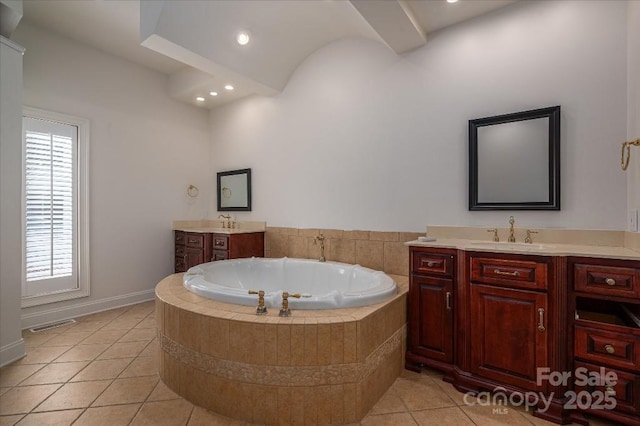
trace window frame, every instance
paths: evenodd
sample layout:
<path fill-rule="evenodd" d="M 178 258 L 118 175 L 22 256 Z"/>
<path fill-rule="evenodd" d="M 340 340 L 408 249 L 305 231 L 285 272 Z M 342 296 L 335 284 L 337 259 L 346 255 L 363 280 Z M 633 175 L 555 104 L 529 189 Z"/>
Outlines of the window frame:
<path fill-rule="evenodd" d="M 52 303 L 90 296 L 89 215 L 89 171 L 90 125 L 88 119 L 32 107 L 24 106 L 22 116 L 76 126 L 78 130 L 77 155 L 77 222 L 76 243 L 77 251 L 76 255 L 78 283 L 78 288 L 44 294 L 21 297 L 21 308 Z M 22 143 L 22 262 L 21 275 L 22 292 L 24 295 L 26 282 L 26 163 L 26 145 L 23 138 Z"/>

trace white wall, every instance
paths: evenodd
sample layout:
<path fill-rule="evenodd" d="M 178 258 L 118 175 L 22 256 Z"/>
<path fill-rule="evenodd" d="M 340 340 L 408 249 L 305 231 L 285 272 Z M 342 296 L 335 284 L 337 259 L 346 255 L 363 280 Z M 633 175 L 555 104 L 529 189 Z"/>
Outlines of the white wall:
<path fill-rule="evenodd" d="M 425 46 L 400 57 L 374 41 L 348 40 L 329 45 L 312 54 L 295 72 L 282 94 L 272 98 L 250 98 L 211 111 L 214 171 L 249 167 L 253 169 L 254 212 L 237 217 L 264 220 L 271 226 L 286 226 L 384 230 L 423 230 L 426 224 L 506 226 L 508 215 L 515 213 L 517 226 L 605 229 L 626 229 L 626 176 L 619 168 L 620 144 L 627 135 L 626 71 L 627 4 L 623 1 L 559 2 L 523 2 L 432 35 Z M 467 208 L 467 126 L 470 119 L 555 105 L 562 106 L 562 208 L 561 212 L 469 212 Z"/>
<path fill-rule="evenodd" d="M 173 250 L 172 221 L 178 219 L 198 219 L 205 215 L 209 200 L 203 195 L 194 201 L 187 198 L 186 191 L 189 183 L 199 186 L 202 194 L 212 193 L 213 179 L 209 162 L 210 142 L 207 111 L 174 101 L 165 94 L 167 77 L 163 75 L 22 22 L 14 34 L 15 39 L 26 47 L 24 59 L 24 101 L 26 105 L 88 118 L 91 126 L 90 155 L 90 221 L 91 297 L 71 301 L 23 309 L 23 325 L 33 324 L 153 297 L 153 289 L 159 280 L 173 272 Z"/>
<path fill-rule="evenodd" d="M 21 295 L 21 272 L 19 267 L 21 259 L 21 230 L 20 226 L 21 206 L 22 110 L 22 72 L 23 66 L 22 47 L 0 35 L 0 207 L 0 367 L 25 355 L 25 347 L 20 330 L 20 308 L 18 302 Z"/>
<path fill-rule="evenodd" d="M 628 1 L 628 44 L 627 48 L 628 56 L 628 109 L 627 140 L 634 140 L 640 137 L 640 1 Z M 631 147 L 631 156 L 630 165 L 627 171 L 628 209 L 640 210 L 640 147 Z"/>

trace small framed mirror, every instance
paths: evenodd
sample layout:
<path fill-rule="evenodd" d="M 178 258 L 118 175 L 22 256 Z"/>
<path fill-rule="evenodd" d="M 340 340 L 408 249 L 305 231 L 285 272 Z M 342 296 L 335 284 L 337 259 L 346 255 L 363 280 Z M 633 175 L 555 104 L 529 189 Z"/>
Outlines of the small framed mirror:
<path fill-rule="evenodd" d="M 560 106 L 545 108 L 477 119 L 469 120 L 469 210 L 560 210 Z"/>
<path fill-rule="evenodd" d="M 218 211 L 251 211 L 251 169 L 242 169 L 222 172 L 217 172 L 217 205 Z"/>

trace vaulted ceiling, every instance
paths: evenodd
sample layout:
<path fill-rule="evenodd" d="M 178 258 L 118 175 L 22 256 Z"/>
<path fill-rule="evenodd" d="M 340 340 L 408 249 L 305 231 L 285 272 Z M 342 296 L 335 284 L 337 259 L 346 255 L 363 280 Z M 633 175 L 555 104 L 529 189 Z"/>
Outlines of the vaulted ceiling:
<path fill-rule="evenodd" d="M 272 95 L 281 91 L 296 68 L 314 51 L 334 41 L 357 37 L 372 39 L 384 44 L 399 55 L 426 44 L 432 32 L 510 4 L 518 0 L 464 0 L 451 4 L 444 0 L 301 0 L 136 1 L 132 0 L 49 0 L 51 1 L 24 1 L 24 18 L 40 26 L 169 75 L 168 93 L 174 98 L 208 108 L 212 108 L 251 94 Z M 249 35 L 251 41 L 243 47 L 235 39 L 241 30 Z M 225 90 L 224 85 L 232 85 L 234 90 Z M 195 101 L 200 95 L 205 101 Z"/>

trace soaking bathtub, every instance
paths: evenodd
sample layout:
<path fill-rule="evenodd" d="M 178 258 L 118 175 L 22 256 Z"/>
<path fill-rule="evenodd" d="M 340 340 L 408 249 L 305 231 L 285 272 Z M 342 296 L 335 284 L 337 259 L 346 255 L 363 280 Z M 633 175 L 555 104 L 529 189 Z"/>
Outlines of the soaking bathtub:
<path fill-rule="evenodd" d="M 269 307 L 278 307 L 282 304 L 282 292 L 299 293 L 303 296 L 299 299 L 289 298 L 290 309 L 334 309 L 366 306 L 379 303 L 389 299 L 397 293 L 396 282 L 384 273 L 360 266 L 335 262 L 320 262 L 316 260 L 285 258 L 276 259 L 252 258 L 219 261 L 202 264 L 191 268 L 183 275 L 183 284 L 188 290 L 201 296 L 228 303 L 252 306 L 256 306 L 256 296 L 248 294 L 248 290 L 263 290 L 265 294 L 265 304 Z"/>

